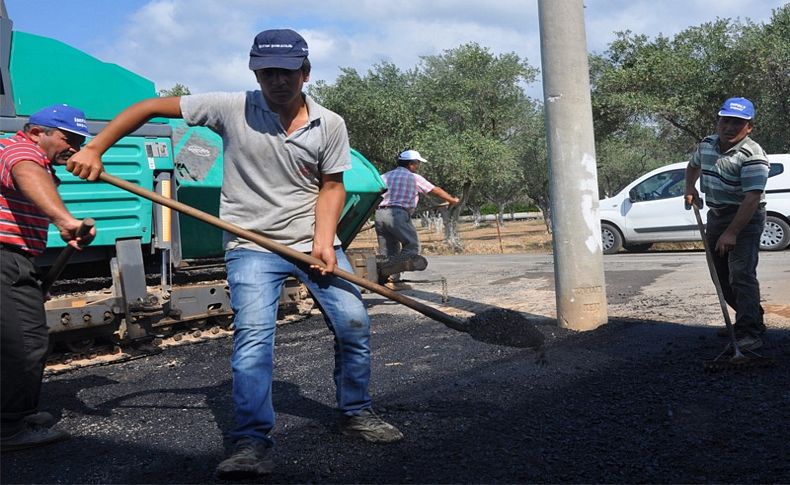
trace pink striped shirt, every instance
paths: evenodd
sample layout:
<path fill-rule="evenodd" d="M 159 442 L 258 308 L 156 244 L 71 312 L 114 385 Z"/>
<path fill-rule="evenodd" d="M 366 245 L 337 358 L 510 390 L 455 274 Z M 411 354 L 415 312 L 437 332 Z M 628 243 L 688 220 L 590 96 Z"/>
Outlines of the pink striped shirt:
<path fill-rule="evenodd" d="M 0 243 L 15 246 L 35 256 L 42 253 L 46 248 L 48 228 L 50 222 L 49 218 L 25 197 L 15 186 L 12 174 L 12 170 L 15 165 L 23 161 L 32 161 L 39 164 L 55 179 L 51 164 L 44 151 L 29 139 L 26 134 L 20 131 L 15 136 L 10 138 L 0 139 Z"/>
<path fill-rule="evenodd" d="M 424 194 L 428 193 L 436 187 L 420 175 L 412 172 L 404 167 L 399 167 L 382 175 L 382 177 L 388 188 L 379 207 L 399 206 L 412 212 L 415 209 L 419 201 L 419 194 Z"/>

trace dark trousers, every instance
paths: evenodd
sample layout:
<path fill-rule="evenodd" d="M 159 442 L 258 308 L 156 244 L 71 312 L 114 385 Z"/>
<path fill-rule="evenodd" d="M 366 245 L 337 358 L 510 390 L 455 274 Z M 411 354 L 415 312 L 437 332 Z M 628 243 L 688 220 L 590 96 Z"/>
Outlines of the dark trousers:
<path fill-rule="evenodd" d="M 756 272 L 758 261 L 760 239 L 765 221 L 766 214 L 764 208 L 759 208 L 737 237 L 734 249 L 724 256 L 719 256 L 715 250 L 716 242 L 732 221 L 735 215 L 735 211 L 717 216 L 712 210 L 708 212 L 706 232 L 708 245 L 713 253 L 714 264 L 721 284 L 725 301 L 736 311 L 736 320 L 734 324 L 737 333 L 758 336 L 765 332 L 765 326 L 763 320 L 763 309 L 760 304 L 760 292 Z"/>
<path fill-rule="evenodd" d="M 411 220 L 411 214 L 404 208 L 394 206 L 377 209 L 375 216 L 375 226 L 379 247 L 379 253 L 390 259 L 401 258 L 407 258 L 418 255 L 420 251 L 420 243 L 416 229 Z M 400 273 L 390 275 L 390 280 L 395 281 L 400 280 Z"/>
<path fill-rule="evenodd" d="M 48 349 L 48 332 L 42 293 L 38 280 L 37 269 L 30 258 L 2 247 L 0 251 L 0 266 L 2 277 L 2 291 L 0 301 L 0 387 L 2 436 L 7 437 L 22 429 L 24 416 L 37 412 L 44 367 Z"/>

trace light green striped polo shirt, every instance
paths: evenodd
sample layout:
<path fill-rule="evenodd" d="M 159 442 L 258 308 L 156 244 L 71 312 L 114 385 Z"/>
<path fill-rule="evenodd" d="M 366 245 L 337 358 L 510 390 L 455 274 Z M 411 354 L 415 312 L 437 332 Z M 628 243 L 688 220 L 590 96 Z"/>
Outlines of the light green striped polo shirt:
<path fill-rule="evenodd" d="M 766 155 L 761 147 L 748 136 L 725 153 L 719 152 L 718 135 L 712 135 L 707 137 L 700 142 L 689 163 L 690 167 L 701 168 L 700 186 L 702 191 L 706 194 L 705 201 L 708 206 L 714 208 L 723 208 L 727 206 L 737 206 L 742 203 L 746 192 L 755 191 L 761 191 L 761 203 L 765 198 L 765 187 L 769 172 L 769 163 Z"/>

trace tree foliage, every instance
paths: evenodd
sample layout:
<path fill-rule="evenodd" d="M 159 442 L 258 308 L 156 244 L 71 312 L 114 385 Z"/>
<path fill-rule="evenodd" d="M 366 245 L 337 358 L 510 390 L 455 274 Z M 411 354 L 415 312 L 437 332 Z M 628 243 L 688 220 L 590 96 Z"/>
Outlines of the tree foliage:
<path fill-rule="evenodd" d="M 774 11 L 771 22 L 764 26 L 750 24 L 745 27 L 740 47 L 741 57 L 745 63 L 746 72 L 743 76 L 744 92 L 749 93 L 756 105 L 757 113 L 756 120 L 755 137 L 769 153 L 790 153 L 790 88 L 790 3 Z"/>
<path fill-rule="evenodd" d="M 408 148 L 418 149 L 429 161 L 420 170 L 429 180 L 461 198 L 463 202 L 451 210 L 444 226 L 446 243 L 460 247 L 455 220 L 464 207 L 478 213 L 483 204 L 494 204 L 501 213 L 510 205 L 530 199 L 542 209 L 548 228 L 551 224 L 547 151 L 542 105 L 525 95 L 524 88 L 535 81 L 538 71 L 514 53 L 496 55 L 477 43 L 468 43 L 424 59 L 407 71 L 385 61 L 363 74 L 346 67 L 334 84 L 319 82 L 308 91 L 321 103 L 345 117 L 352 145 L 368 157 L 383 172 L 393 168 L 397 153 Z M 770 23 L 764 24 L 718 19 L 685 30 L 672 37 L 660 35 L 654 38 L 629 31 L 619 32 L 605 53 L 589 56 L 600 195 L 611 195 L 627 182 L 653 168 L 683 159 L 700 139 L 713 131 L 719 106 L 727 97 L 744 96 L 754 100 L 757 111 L 754 137 L 769 153 L 790 152 L 790 29 L 790 4 L 774 10 Z"/>
<path fill-rule="evenodd" d="M 471 43 L 444 52 L 440 55 L 424 57 L 419 65 L 409 71 L 402 71 L 392 64 L 378 64 L 363 77 L 352 69 L 343 69 L 343 73 L 333 85 L 321 82 L 310 88 L 310 93 L 326 106 L 343 116 L 347 124 L 352 145 L 366 155 L 382 171 L 392 169 L 397 153 L 407 148 L 418 149 L 429 162 L 422 165 L 421 171 L 429 180 L 461 198 L 462 203 L 451 209 L 445 225 L 445 241 L 456 247 L 461 247 L 457 232 L 457 217 L 467 201 L 491 200 L 504 208 L 507 204 L 524 197 L 524 187 L 511 140 L 523 113 L 522 104 L 526 99 L 522 86 L 534 81 L 537 71 L 512 53 L 495 56 L 487 48 Z"/>
<path fill-rule="evenodd" d="M 719 105 L 728 97 L 743 96 L 753 100 L 757 109 L 755 138 L 769 152 L 790 151 L 788 105 L 790 101 L 790 4 L 774 10 L 771 22 L 765 25 L 721 19 L 682 31 L 673 38 L 659 36 L 653 39 L 627 31 L 618 33 L 605 55 L 593 56 L 591 60 L 591 73 L 597 139 L 602 140 L 634 123 L 645 125 L 669 125 L 675 130 L 663 132 L 664 139 L 674 148 L 683 147 L 688 151 L 702 138 L 713 130 Z"/>
<path fill-rule="evenodd" d="M 172 88 L 168 89 L 161 89 L 158 93 L 160 97 L 183 96 L 190 95 L 191 93 L 188 87 L 177 82 Z"/>
<path fill-rule="evenodd" d="M 524 103 L 522 107 L 525 111 L 524 115 L 514 131 L 513 145 L 520 173 L 525 183 L 526 192 L 529 198 L 541 209 L 547 229 L 551 233 L 551 218 L 548 157 L 548 150 L 545 132 L 543 111 L 541 105 Z"/>
<path fill-rule="evenodd" d="M 345 119 L 352 145 L 376 164 L 377 168 L 383 171 L 391 168 L 398 153 L 413 143 L 417 127 L 417 120 L 415 111 L 416 99 L 413 92 L 415 72 L 403 72 L 390 62 L 375 65 L 363 78 L 352 68 L 343 68 L 341 76 L 331 85 L 321 81 L 309 88 L 309 93 L 326 106 L 339 114 Z"/>
<path fill-rule="evenodd" d="M 667 135 L 658 130 L 657 127 L 634 124 L 627 127 L 621 132 L 615 133 L 598 141 L 596 148 L 597 168 L 599 191 L 601 197 L 609 197 L 614 195 L 636 177 L 661 166 L 671 163 L 683 161 L 685 155 L 682 150 L 673 150 L 670 143 L 665 142 Z"/>

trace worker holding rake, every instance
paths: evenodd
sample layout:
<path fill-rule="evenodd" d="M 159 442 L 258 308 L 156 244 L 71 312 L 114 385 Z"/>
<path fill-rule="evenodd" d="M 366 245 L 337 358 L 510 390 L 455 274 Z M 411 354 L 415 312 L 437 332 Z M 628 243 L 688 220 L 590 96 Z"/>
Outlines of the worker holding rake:
<path fill-rule="evenodd" d="M 766 216 L 765 207 L 765 188 L 769 172 L 769 163 L 763 149 L 749 137 L 754 127 L 755 110 L 751 101 L 741 97 L 726 99 L 719 111 L 716 133 L 705 138 L 700 142 L 686 169 L 685 203 L 691 205 L 700 199 L 694 184 L 701 176 L 700 185 L 709 208 L 707 216 L 706 236 L 724 299 L 737 312 L 734 326 L 736 343 L 742 350 L 753 351 L 763 345 L 762 336 L 765 330 L 756 270 L 761 236 Z M 728 335 L 720 330 L 720 335 Z"/>
<path fill-rule="evenodd" d="M 285 279 L 293 275 L 305 284 L 317 302 L 334 337 L 334 376 L 341 433 L 377 443 L 391 443 L 403 439 L 403 433 L 374 413 L 368 388 L 370 376 L 370 320 L 357 286 L 331 273 L 337 268 L 353 272 L 335 232 L 345 198 L 343 172 L 351 168 L 348 136 L 344 120 L 301 91 L 310 74 L 307 43 L 301 35 L 287 28 L 259 32 L 251 47 L 249 65 L 261 90 L 233 93 L 213 93 L 143 100 L 123 111 L 79 153 L 70 159 L 68 168 L 76 175 L 91 179 L 94 167 L 101 167 L 100 156 L 118 140 L 154 116 L 182 118 L 190 125 L 207 126 L 223 136 L 224 160 L 220 213 L 221 220 L 270 240 L 324 264 L 307 264 L 268 250 L 232 232 L 225 232 L 226 265 L 234 318 L 234 346 L 231 361 L 236 422 L 230 433 L 234 451 L 216 467 L 218 478 L 234 480 L 255 478 L 272 473 L 275 417 L 272 398 L 273 358 L 278 302 Z"/>

